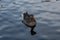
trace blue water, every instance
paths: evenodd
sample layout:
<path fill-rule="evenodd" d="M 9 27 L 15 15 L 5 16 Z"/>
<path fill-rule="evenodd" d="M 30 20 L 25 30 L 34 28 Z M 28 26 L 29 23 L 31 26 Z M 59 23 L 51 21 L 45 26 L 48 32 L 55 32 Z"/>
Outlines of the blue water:
<path fill-rule="evenodd" d="M 40 4 L 41 6 L 41 3 L 32 1 L 28 0 L 30 1 L 22 0 L 1 0 L 0 3 L 0 40 L 60 40 L 60 17 L 59 19 L 60 15 L 59 12 L 55 12 L 46 10 L 41 10 L 38 8 L 41 8 Z M 30 34 L 30 28 L 29 28 L 26 26 L 21 22 L 22 20 L 22 15 L 20 14 L 22 14 L 27 11 L 29 13 L 34 14 L 36 18 L 37 24 L 37 25 L 34 30 L 35 32 L 36 30 L 37 34 L 33 36 Z M 38 6 L 38 4 L 39 4 L 39 5 Z"/>

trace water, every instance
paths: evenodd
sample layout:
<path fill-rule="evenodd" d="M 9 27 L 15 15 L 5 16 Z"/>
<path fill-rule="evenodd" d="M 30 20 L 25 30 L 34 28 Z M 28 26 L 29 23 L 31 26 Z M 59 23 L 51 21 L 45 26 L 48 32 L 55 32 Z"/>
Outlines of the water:
<path fill-rule="evenodd" d="M 58 5 L 60 5 L 60 4 L 57 3 L 60 3 L 60 2 L 57 2 L 53 3 L 55 2 L 51 3 L 50 2 L 48 3 L 43 2 L 45 3 L 43 3 L 38 0 L 39 1 L 35 0 L 36 1 L 32 0 L 1 0 L 0 3 L 0 40 L 60 40 L 60 11 L 59 13 L 60 9 L 59 10 Z M 34 14 L 37 22 L 37 25 L 34 30 L 35 32 L 36 30 L 37 34 L 33 36 L 30 34 L 30 28 L 29 28 L 26 26 L 21 22 L 22 20 L 22 15 L 20 14 L 22 14 L 27 11 L 29 13 Z M 57 6 L 55 7 L 54 7 L 56 3 Z M 55 8 L 57 7 L 57 9 Z"/>

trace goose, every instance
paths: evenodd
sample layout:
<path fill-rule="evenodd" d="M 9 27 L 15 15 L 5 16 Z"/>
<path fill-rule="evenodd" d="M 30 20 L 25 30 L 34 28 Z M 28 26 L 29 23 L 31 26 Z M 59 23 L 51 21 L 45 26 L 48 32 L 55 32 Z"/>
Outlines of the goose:
<path fill-rule="evenodd" d="M 36 26 L 36 21 L 33 14 L 29 14 L 26 12 L 27 13 L 23 13 L 23 18 L 22 23 L 26 25 L 27 27 L 31 28 L 31 32 L 30 30 L 31 34 L 31 35 L 35 35 L 36 33 L 34 30 L 34 29 Z"/>

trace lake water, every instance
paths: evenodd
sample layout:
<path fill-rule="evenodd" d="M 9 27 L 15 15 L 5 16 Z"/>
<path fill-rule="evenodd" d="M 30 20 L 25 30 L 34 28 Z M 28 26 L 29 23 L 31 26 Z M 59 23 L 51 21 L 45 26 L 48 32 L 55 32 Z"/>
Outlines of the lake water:
<path fill-rule="evenodd" d="M 35 0 L 35 1 L 34 0 L 0 0 L 0 40 L 60 40 L 60 12 L 57 11 L 53 11 L 55 9 L 50 7 L 52 11 L 49 11 L 50 9 L 49 10 L 47 9 L 46 10 L 44 8 L 46 8 L 45 6 L 48 6 L 48 5 L 45 5 L 45 4 L 47 4 L 47 3 L 44 4 L 44 3 L 42 3 L 39 0 Z M 27 27 L 26 25 L 25 25 L 21 22 L 22 21 L 22 14 L 27 11 L 29 14 L 33 14 L 34 15 L 37 22 L 37 26 L 35 28 L 34 31 L 36 31 L 37 33 L 36 35 L 33 36 L 30 34 L 30 28 Z M 48 3 L 49 4 L 49 3 Z M 45 6 L 44 6 L 45 5 Z M 49 6 L 50 6 L 50 5 Z"/>

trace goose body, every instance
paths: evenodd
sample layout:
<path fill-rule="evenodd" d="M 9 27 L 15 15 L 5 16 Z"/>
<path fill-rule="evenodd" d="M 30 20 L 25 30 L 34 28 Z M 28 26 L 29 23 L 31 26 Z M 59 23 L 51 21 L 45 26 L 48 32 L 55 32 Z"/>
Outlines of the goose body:
<path fill-rule="evenodd" d="M 23 23 L 28 27 L 32 28 L 31 29 L 31 35 L 33 35 L 37 33 L 32 30 L 36 27 L 36 21 L 33 15 L 31 14 L 30 16 L 28 13 L 24 13 L 23 16 L 24 16 L 22 22 Z"/>

